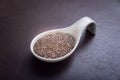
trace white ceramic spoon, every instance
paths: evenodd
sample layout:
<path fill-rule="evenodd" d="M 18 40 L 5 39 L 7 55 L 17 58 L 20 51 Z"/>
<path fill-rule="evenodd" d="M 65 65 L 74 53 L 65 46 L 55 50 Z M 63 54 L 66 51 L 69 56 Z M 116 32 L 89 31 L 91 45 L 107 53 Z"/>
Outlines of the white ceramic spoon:
<path fill-rule="evenodd" d="M 75 50 L 76 49 L 78 45 L 82 35 L 83 35 L 86 30 L 90 31 L 93 35 L 94 33 L 95 35 L 96 25 L 95 21 L 88 17 L 84 17 L 82 18 L 76 22 L 72 25 L 68 27 L 59 29 L 52 30 L 46 31 L 37 35 L 32 41 L 30 47 L 31 51 L 35 57 L 43 61 L 48 62 L 58 62 L 63 60 L 70 56 Z M 67 33 L 73 35 L 75 39 L 75 45 L 73 49 L 68 53 L 65 55 L 61 57 L 52 59 L 48 58 L 45 58 L 40 56 L 35 53 L 33 47 L 34 49 L 34 44 L 35 44 L 37 40 L 46 35 L 50 34 L 52 32 L 58 32 Z M 90 25 L 92 26 L 89 26 Z"/>

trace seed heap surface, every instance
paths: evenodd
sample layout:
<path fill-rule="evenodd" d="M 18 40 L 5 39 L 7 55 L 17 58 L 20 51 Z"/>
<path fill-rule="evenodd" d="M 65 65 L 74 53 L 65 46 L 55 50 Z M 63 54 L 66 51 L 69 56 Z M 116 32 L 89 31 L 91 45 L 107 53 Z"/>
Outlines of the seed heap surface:
<path fill-rule="evenodd" d="M 51 58 L 51 59 L 60 57 L 65 55 L 70 52 L 73 48 L 75 43 L 75 39 L 72 35 L 64 33 L 59 32 L 57 33 L 52 33 L 45 36 L 41 38 L 35 43 L 34 48 L 35 53 L 42 57 L 47 58 Z"/>

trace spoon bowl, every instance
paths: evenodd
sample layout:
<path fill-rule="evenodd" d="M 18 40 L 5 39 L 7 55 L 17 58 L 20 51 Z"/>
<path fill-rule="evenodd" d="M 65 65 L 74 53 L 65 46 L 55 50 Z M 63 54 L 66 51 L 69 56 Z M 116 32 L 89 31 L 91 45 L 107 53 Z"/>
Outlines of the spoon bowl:
<path fill-rule="evenodd" d="M 84 17 L 82 18 L 76 22 L 72 25 L 68 27 L 59 29 L 52 30 L 46 31 L 37 35 L 38 36 L 34 37 L 30 45 L 30 49 L 34 56 L 40 60 L 47 62 L 58 62 L 63 60 L 70 56 L 75 50 L 77 47 L 81 38 L 81 37 L 85 32 L 86 30 L 90 31 L 94 36 L 96 29 L 96 25 L 95 21 L 88 17 Z M 75 39 L 75 45 L 71 51 L 65 55 L 61 57 L 50 59 L 52 58 L 45 58 L 40 56 L 36 54 L 34 50 L 34 46 L 38 39 L 39 39 L 45 36 L 46 35 L 53 33 L 56 32 L 54 33 L 58 32 L 65 33 L 72 35 Z"/>

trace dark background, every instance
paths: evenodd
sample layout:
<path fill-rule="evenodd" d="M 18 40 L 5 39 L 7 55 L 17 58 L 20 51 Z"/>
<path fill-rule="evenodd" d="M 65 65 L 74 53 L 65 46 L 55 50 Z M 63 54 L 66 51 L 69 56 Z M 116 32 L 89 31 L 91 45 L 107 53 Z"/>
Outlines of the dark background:
<path fill-rule="evenodd" d="M 0 0 L 0 80 L 120 80 L 120 0 Z M 93 36 L 88 33 L 86 33 L 86 35 L 83 40 L 82 39 L 77 49 L 72 56 L 65 60 L 61 62 L 52 64 L 42 62 L 35 58 L 31 53 L 29 48 L 31 40 L 38 34 L 44 31 L 57 28 L 61 28 L 66 27 L 70 25 L 84 16 L 88 16 L 95 20 L 97 24 L 97 29 L 96 36 L 93 37 Z"/>

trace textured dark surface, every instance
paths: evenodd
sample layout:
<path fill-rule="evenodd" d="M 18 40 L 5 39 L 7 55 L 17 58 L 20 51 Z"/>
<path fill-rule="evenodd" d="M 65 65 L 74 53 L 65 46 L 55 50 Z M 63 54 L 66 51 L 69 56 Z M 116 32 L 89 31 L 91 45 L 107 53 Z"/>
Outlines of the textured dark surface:
<path fill-rule="evenodd" d="M 0 0 L 0 80 L 120 80 L 120 0 Z M 35 36 L 41 32 L 52 29 L 65 27 L 70 25 L 79 19 L 84 16 L 88 16 L 94 19 L 97 23 L 97 30 L 96 35 L 97 36 L 93 37 L 88 33 L 87 33 L 86 37 L 81 41 L 79 46 L 72 56 L 65 60 L 65 61 L 53 64 L 44 63 L 36 59 L 31 53 L 29 47 L 31 41 Z"/>

